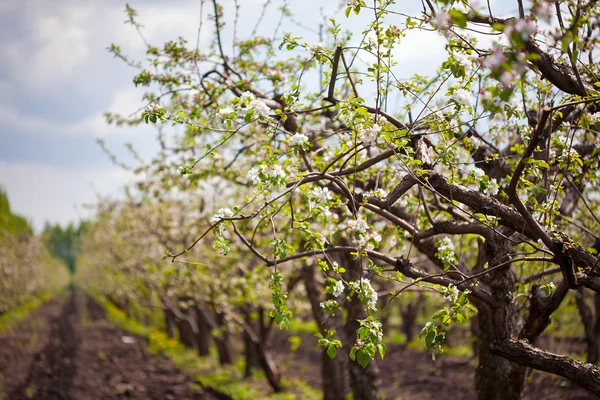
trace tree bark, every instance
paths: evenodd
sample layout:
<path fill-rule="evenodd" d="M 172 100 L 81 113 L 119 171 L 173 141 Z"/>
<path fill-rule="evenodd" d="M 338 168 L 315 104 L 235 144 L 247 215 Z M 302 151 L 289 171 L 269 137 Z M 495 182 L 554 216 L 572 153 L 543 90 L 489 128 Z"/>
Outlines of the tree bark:
<path fill-rule="evenodd" d="M 224 314 L 220 312 L 216 312 L 216 322 L 218 326 L 219 330 L 219 334 L 213 338 L 218 351 L 219 361 L 221 365 L 228 365 L 232 363 L 232 358 L 230 348 L 229 337 L 229 333 L 225 325 L 225 321 Z"/>
<path fill-rule="evenodd" d="M 165 331 L 168 337 L 170 338 L 174 338 L 175 334 L 175 330 L 177 329 L 177 323 L 175 315 L 172 311 L 168 309 L 164 309 Z"/>
<path fill-rule="evenodd" d="M 196 341 L 192 326 L 188 319 L 179 319 L 178 323 L 179 337 L 180 342 L 186 347 L 194 350 Z"/>
<path fill-rule="evenodd" d="M 260 364 L 257 344 L 256 344 L 245 330 L 242 335 L 243 335 L 244 349 L 245 365 L 245 369 L 244 378 L 248 378 L 252 376 L 252 371 L 260 369 Z M 251 329 L 256 330 L 255 323 L 252 319 L 250 315 L 251 306 L 247 304 L 244 318 L 245 322 Z"/>
<path fill-rule="evenodd" d="M 415 337 L 416 325 L 416 321 L 420 307 L 419 306 L 423 300 L 423 294 L 421 293 L 416 294 L 416 299 L 413 299 L 405 304 L 401 305 L 401 315 L 402 319 L 401 326 L 401 331 L 405 334 L 406 338 L 406 342 L 407 346 Z"/>
<path fill-rule="evenodd" d="M 555 354 L 541 350 L 532 346 L 525 341 L 507 339 L 493 343 L 490 349 L 492 353 L 496 354 L 528 367 L 562 376 L 573 381 L 582 387 L 588 390 L 596 396 L 600 397 L 600 369 L 592 364 L 580 362 L 569 357 Z"/>
<path fill-rule="evenodd" d="M 524 386 L 525 368 L 490 353 L 489 349 L 491 344 L 500 338 L 512 338 L 516 335 L 520 320 L 520 313 L 512 299 L 513 294 L 516 290 L 515 280 L 509 264 L 505 268 L 493 269 L 484 279 L 492 290 L 496 306 L 492 308 L 483 302 L 473 299 L 478 309 L 479 350 L 478 348 L 479 365 L 475 374 L 476 388 L 479 400 L 519 400 Z M 510 250 L 508 241 L 498 234 L 492 234 L 486 241 L 483 246 L 484 255 L 490 267 L 507 261 Z"/>
<path fill-rule="evenodd" d="M 593 311 L 586 302 L 585 288 L 581 288 L 575 293 L 577 307 L 581 317 L 582 322 L 584 326 L 585 336 L 587 347 L 587 362 L 596 365 L 600 360 L 600 294 L 596 293 L 593 294 L 593 304 L 594 306 Z"/>
<path fill-rule="evenodd" d="M 371 360 L 366 368 L 361 367 L 357 362 L 350 361 L 348 364 L 350 376 L 350 383 L 352 390 L 354 400 L 379 400 L 378 392 L 380 384 L 379 373 L 379 369 L 375 360 Z M 346 323 L 344 327 L 346 338 L 346 343 L 350 345 L 356 341 L 356 332 L 360 325 L 357 320 L 366 318 L 366 313 L 361 302 L 355 296 L 350 300 L 346 300 L 345 307 L 347 312 Z M 348 279 L 353 281 L 361 278 L 362 270 L 359 260 L 354 260 L 350 254 L 343 254 L 341 257 L 342 265 L 346 267 Z"/>
<path fill-rule="evenodd" d="M 210 343 L 211 329 L 210 325 L 204 317 L 203 311 L 197 306 L 193 308 L 196 315 L 197 328 L 198 326 L 197 332 L 195 336 L 197 348 L 198 355 L 202 357 L 209 355 L 210 351 Z"/>
<path fill-rule="evenodd" d="M 323 400 L 342 400 L 346 399 L 347 388 L 344 365 L 345 359 L 340 353 L 333 360 L 328 356 L 324 348 L 321 354 L 321 369 Z M 325 314 L 320 306 L 320 292 L 317 287 L 317 282 L 315 278 L 315 268 L 312 264 L 304 268 L 303 273 L 303 277 L 308 298 L 311 305 L 311 309 L 313 317 L 317 323 L 320 333 L 325 336 L 326 330 L 336 328 L 336 323 L 340 319 L 335 317 L 325 318 Z"/>

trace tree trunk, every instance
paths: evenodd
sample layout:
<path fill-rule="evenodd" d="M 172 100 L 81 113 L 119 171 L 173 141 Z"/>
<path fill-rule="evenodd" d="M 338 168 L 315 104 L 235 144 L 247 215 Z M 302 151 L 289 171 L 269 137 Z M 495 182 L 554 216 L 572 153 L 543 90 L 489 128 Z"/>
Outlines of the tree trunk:
<path fill-rule="evenodd" d="M 219 334 L 213 338 L 217 348 L 219 359 L 220 365 L 228 365 L 232 363 L 232 358 L 230 350 L 229 339 L 229 333 L 225 325 L 225 321 L 224 314 L 220 312 L 215 312 L 216 316 L 216 322 L 219 329 Z"/>
<path fill-rule="evenodd" d="M 592 310 L 586 302 L 585 288 L 581 288 L 575 293 L 577 307 L 584 327 L 586 343 L 587 345 L 587 362 L 596 365 L 600 360 L 600 296 L 598 293 L 594 293 L 593 300 L 594 309 Z"/>
<path fill-rule="evenodd" d="M 479 364 L 475 376 L 477 394 L 479 400 L 517 400 L 521 398 L 521 393 L 523 389 L 526 369 L 490 352 L 490 345 L 496 341 L 515 337 L 520 323 L 520 313 L 512 299 L 512 295 L 516 290 L 515 280 L 509 264 L 504 268 L 491 270 L 489 274 L 484 278 L 492 290 L 497 306 L 493 308 L 473 298 L 474 302 L 478 308 L 479 348 L 478 352 Z M 489 263 L 489 267 L 508 261 L 509 242 L 498 234 L 489 237 L 483 245 L 486 259 Z"/>
<path fill-rule="evenodd" d="M 512 363 L 508 360 L 502 357 L 491 354 L 489 349 L 495 338 L 495 334 L 492 319 L 492 310 L 488 307 L 482 304 L 477 304 L 479 312 L 477 318 L 479 335 L 478 340 L 479 347 L 477 351 L 479 363 L 475 373 L 475 379 L 477 394 L 479 400 L 516 400 L 520 399 L 524 381 L 524 377 L 520 380 L 518 376 L 512 377 Z"/>
<path fill-rule="evenodd" d="M 245 365 L 245 369 L 244 378 L 248 378 L 252 376 L 253 371 L 260 369 L 260 364 L 257 344 L 256 344 L 248 334 L 245 330 L 242 335 L 243 335 L 244 349 Z M 252 319 L 250 315 L 250 311 L 246 311 L 245 314 L 244 319 L 247 325 L 252 329 L 256 331 L 256 323 Z M 251 306 L 247 304 L 247 310 L 251 310 Z"/>
<path fill-rule="evenodd" d="M 342 354 L 338 354 L 333 360 L 328 356 L 324 348 L 321 355 L 321 371 L 323 400 L 342 400 L 346 399 L 347 386 L 345 375 L 345 358 Z M 317 323 L 319 330 L 322 335 L 326 335 L 326 330 L 336 328 L 336 322 L 339 322 L 339 317 L 332 317 L 326 318 L 320 305 L 320 298 L 315 277 L 315 269 L 313 264 L 304 268 L 303 273 L 303 278 L 313 317 Z"/>
<path fill-rule="evenodd" d="M 202 311 L 199 307 L 194 307 L 194 311 L 196 315 L 196 322 L 198 327 L 197 332 L 195 336 L 198 354 L 200 357 L 208 356 L 210 351 L 210 344 L 211 328 L 209 323 L 205 320 L 204 315 Z"/>
<path fill-rule="evenodd" d="M 260 364 L 267 379 L 274 392 L 278 393 L 283 391 L 283 387 L 280 382 L 281 378 L 280 372 L 277 367 L 275 363 L 274 363 L 265 349 L 262 343 L 258 346 L 259 360 Z"/>
<path fill-rule="evenodd" d="M 187 319 L 179 319 L 178 323 L 179 337 L 180 342 L 187 348 L 195 348 L 195 336 L 192 327 L 190 323 Z"/>
<path fill-rule="evenodd" d="M 379 370 L 376 361 L 372 359 L 366 368 L 361 367 L 358 362 L 352 361 L 348 362 L 350 377 L 350 383 L 352 390 L 354 400 L 379 400 L 378 392 L 380 384 L 379 375 Z M 366 318 L 366 314 L 363 304 L 357 299 L 356 295 L 350 300 L 346 300 L 345 307 L 347 312 L 346 321 L 344 328 L 346 338 L 349 348 L 356 339 L 356 332 L 360 325 L 357 320 Z M 354 281 L 361 278 L 362 270 L 359 260 L 354 260 L 350 254 L 344 254 L 341 256 L 342 266 L 346 267 L 348 280 Z"/>
<path fill-rule="evenodd" d="M 423 294 L 419 293 L 416 299 L 412 299 L 406 304 L 401 306 L 401 314 L 402 318 L 401 327 L 401 331 L 405 334 L 406 338 L 406 342 L 407 346 L 415 337 L 416 324 L 416 320 L 418 315 L 419 309 L 419 304 L 421 304 L 423 300 Z"/>
<path fill-rule="evenodd" d="M 171 310 L 167 309 L 164 310 L 165 329 L 166 333 L 169 338 L 174 338 L 175 334 L 175 331 L 177 327 L 177 323 L 175 315 Z"/>

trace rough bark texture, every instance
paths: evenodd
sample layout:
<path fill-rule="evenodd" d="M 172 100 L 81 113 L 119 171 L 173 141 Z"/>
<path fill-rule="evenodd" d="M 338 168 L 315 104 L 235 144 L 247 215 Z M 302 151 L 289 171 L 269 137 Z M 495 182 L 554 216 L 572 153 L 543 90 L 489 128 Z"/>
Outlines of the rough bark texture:
<path fill-rule="evenodd" d="M 346 399 L 347 387 L 345 376 L 345 357 L 341 354 L 332 360 L 328 355 L 324 349 L 321 356 L 321 369 L 323 400 L 342 400 Z M 315 277 L 315 269 L 312 264 L 303 270 L 303 276 L 308 299 L 311 305 L 311 310 L 314 318 L 318 325 L 321 334 L 325 335 L 326 329 L 335 328 L 335 323 L 338 318 L 332 317 L 326 318 L 320 305 L 319 291 Z"/>
<path fill-rule="evenodd" d="M 165 325 L 165 329 L 166 333 L 169 338 L 174 338 L 175 334 L 175 330 L 177 329 L 177 324 L 175 314 L 170 310 L 165 308 L 164 313 Z"/>
<path fill-rule="evenodd" d="M 406 344 L 410 343 L 414 339 L 416 331 L 416 320 L 418 315 L 419 309 L 419 304 L 422 304 L 423 299 L 423 295 L 419 293 L 416 299 L 405 304 L 401 308 L 401 318 L 402 316 L 401 329 L 406 337 Z"/>
<path fill-rule="evenodd" d="M 349 361 L 350 382 L 354 400 L 375 400 L 379 399 L 378 392 L 380 386 L 379 371 L 376 361 L 372 360 L 365 369 L 356 362 Z M 357 320 L 366 318 L 366 314 L 363 306 L 355 295 L 351 300 L 347 300 L 345 304 L 347 315 L 347 319 L 344 328 L 346 339 L 346 343 L 351 344 L 356 340 L 356 332 L 360 325 Z M 359 260 L 354 260 L 350 254 L 345 254 L 341 256 L 342 265 L 346 268 L 349 281 L 361 279 L 362 271 L 361 265 Z"/>
<path fill-rule="evenodd" d="M 479 312 L 478 316 L 479 346 L 478 352 L 479 364 L 475 378 L 478 398 L 482 400 L 515 400 L 520 399 L 524 384 L 525 369 L 490 353 L 489 349 L 491 344 L 499 338 L 510 338 L 515 336 L 518 328 L 520 315 L 512 300 L 512 294 L 516 290 L 514 277 L 508 264 L 507 267 L 494 270 L 485 278 L 487 284 L 491 287 L 495 297 L 496 307 L 491 307 L 481 302 L 476 302 Z M 506 261 L 509 252 L 507 241 L 499 235 L 490 235 L 484 246 L 485 256 L 491 267 Z"/>
<path fill-rule="evenodd" d="M 195 348 L 196 339 L 194 334 L 193 329 L 190 323 L 187 319 L 180 319 L 178 322 L 179 338 L 180 342 L 186 347 L 191 348 Z"/>
<path fill-rule="evenodd" d="M 559 375 L 571 380 L 591 392 L 600 398 L 600 369 L 591 364 L 580 362 L 569 357 L 555 354 L 541 350 L 532 346 L 525 341 L 508 339 L 494 342 L 490 349 L 492 353 L 496 354 L 528 367 Z"/>
<path fill-rule="evenodd" d="M 216 322 L 220 330 L 220 334 L 213 338 L 213 339 L 217 348 L 219 359 L 220 365 L 227 365 L 232 363 L 232 358 L 230 348 L 229 338 L 229 334 L 225 326 L 225 322 L 224 313 L 216 312 Z"/>
<path fill-rule="evenodd" d="M 586 301 L 586 297 L 585 289 L 581 288 L 576 293 L 576 302 L 584 327 L 587 346 L 587 363 L 596 364 L 600 361 L 600 320 L 599 316 L 600 310 L 600 294 L 596 293 L 593 294 L 593 311 Z"/>
<path fill-rule="evenodd" d="M 195 336 L 198 355 L 201 356 L 205 356 L 209 355 L 210 349 L 210 340 L 211 330 L 210 326 L 206 320 L 204 319 L 202 311 L 197 307 L 195 307 L 194 311 L 196 314 L 197 331 Z"/>
<path fill-rule="evenodd" d="M 254 370 L 260 369 L 260 364 L 257 344 L 256 344 L 248 334 L 248 333 L 244 331 L 243 334 L 244 351 L 245 367 L 245 372 L 244 377 L 249 378 L 252 374 Z M 256 331 L 255 323 L 250 316 L 250 312 L 246 310 L 244 319 L 246 324 L 252 329 Z M 249 304 L 246 309 L 251 310 L 251 306 Z"/>

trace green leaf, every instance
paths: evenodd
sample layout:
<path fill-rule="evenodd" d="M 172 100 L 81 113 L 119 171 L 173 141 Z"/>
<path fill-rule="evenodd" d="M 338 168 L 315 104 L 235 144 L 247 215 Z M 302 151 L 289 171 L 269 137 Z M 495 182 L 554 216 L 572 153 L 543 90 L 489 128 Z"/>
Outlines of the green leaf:
<path fill-rule="evenodd" d="M 327 354 L 331 360 L 332 359 L 335 358 L 336 354 L 337 354 L 337 350 L 335 346 L 329 346 L 327 349 Z"/>
<path fill-rule="evenodd" d="M 370 357 L 363 351 L 362 351 L 358 353 L 357 361 L 361 367 L 366 368 L 370 360 Z"/>

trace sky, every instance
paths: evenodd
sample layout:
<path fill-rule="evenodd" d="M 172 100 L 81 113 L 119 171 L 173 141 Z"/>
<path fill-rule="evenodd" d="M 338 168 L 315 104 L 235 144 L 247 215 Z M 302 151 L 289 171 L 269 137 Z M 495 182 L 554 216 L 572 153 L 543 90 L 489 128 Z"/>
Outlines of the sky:
<path fill-rule="evenodd" d="M 124 185 L 134 179 L 130 173 L 113 164 L 95 141 L 100 137 L 121 160 L 130 161 L 124 145 L 129 142 L 146 160 L 158 149 L 153 126 L 130 128 L 109 126 L 102 115 L 107 111 L 130 115 L 144 106 L 141 100 L 143 90 L 135 88 L 132 82 L 134 71 L 105 50 L 112 43 L 120 45 L 123 52 L 138 60 L 142 59 L 145 46 L 136 30 L 125 23 L 125 0 L 21 0 L 0 2 L 0 165 L 0 186 L 7 192 L 13 211 L 26 217 L 39 232 L 47 222 L 65 225 L 90 216 L 92 205 L 101 196 L 120 196 Z M 128 2 L 138 13 L 138 19 L 143 25 L 143 35 L 149 43 L 158 45 L 180 36 L 195 44 L 200 18 L 201 0 L 133 0 Z M 304 37 L 308 43 L 318 41 L 318 25 L 323 20 L 321 15 L 335 16 L 344 28 L 362 30 L 366 23 L 366 16 L 348 21 L 339 10 L 341 1 L 302 0 L 288 2 L 298 24 L 287 22 L 280 31 Z M 408 38 L 397 50 L 406 55 L 404 59 L 406 76 L 437 64 L 443 58 L 443 39 L 435 31 Z M 261 15 L 264 0 L 240 0 L 239 32 L 241 37 L 250 33 Z M 281 0 L 272 0 L 263 17 L 259 33 L 267 37 L 279 21 Z M 199 48 L 210 43 L 212 27 L 206 17 L 212 7 L 211 1 L 204 1 L 204 23 Z M 233 0 L 224 0 L 225 21 L 230 27 L 234 17 Z M 420 7 L 420 1 L 411 1 L 415 7 Z M 232 39 L 230 31 L 224 39 Z"/>

